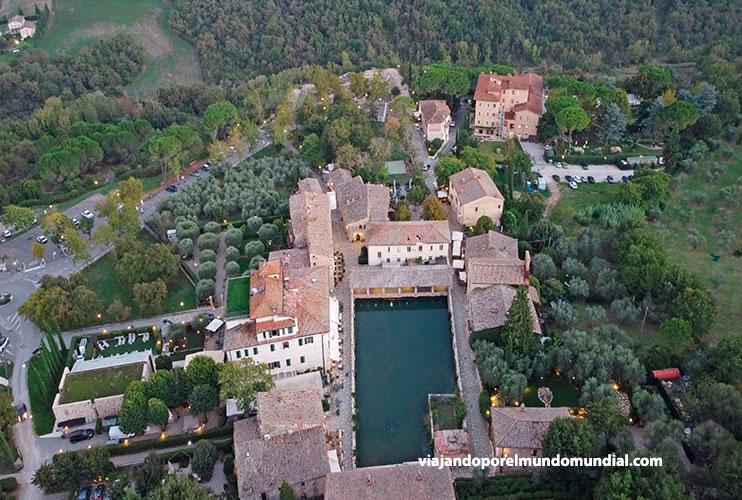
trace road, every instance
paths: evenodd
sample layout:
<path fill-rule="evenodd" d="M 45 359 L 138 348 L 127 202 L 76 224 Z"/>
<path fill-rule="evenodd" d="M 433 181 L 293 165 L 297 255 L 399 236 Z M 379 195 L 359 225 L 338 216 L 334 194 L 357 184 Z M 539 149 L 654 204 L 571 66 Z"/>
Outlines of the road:
<path fill-rule="evenodd" d="M 71 257 L 64 256 L 51 242 L 47 243 L 46 263 L 37 269 L 28 270 L 31 265 L 30 244 L 44 232 L 38 225 L 25 233 L 0 243 L 0 256 L 6 256 L 9 271 L 0 273 L 0 293 L 9 293 L 14 296 L 10 303 L 0 307 L 0 333 L 9 337 L 9 344 L 2 356 L 15 362 L 10 383 L 15 402 L 29 403 L 26 364 L 40 344 L 41 333 L 35 325 L 18 315 L 18 308 L 37 288 L 37 281 L 45 274 L 68 276 L 83 269 L 87 263 L 74 263 Z M 36 436 L 31 419 L 14 426 L 15 443 L 23 459 L 24 467 L 19 473 L 13 475 L 19 482 L 20 488 L 16 496 L 19 500 L 34 500 L 45 496 L 30 481 L 39 466 L 61 450 L 83 449 L 90 445 L 105 444 L 106 435 L 95 436 L 92 440 L 73 445 L 69 441 L 54 437 L 43 438 Z M 63 333 L 66 343 L 75 335 L 124 328 L 130 325 L 141 326 L 161 324 L 164 317 L 173 321 L 189 320 L 198 312 L 207 308 L 152 318 L 145 318 L 115 325 L 99 325 L 90 328 Z M 254 150 L 239 152 L 226 160 L 231 168 L 272 143 L 262 129 L 258 144 Z M 103 195 L 93 195 L 65 211 L 68 216 L 79 218 L 83 210 L 94 210 L 95 204 L 102 199 Z M 173 194 L 163 191 L 143 203 L 140 218 L 141 223 L 155 211 L 159 201 Z M 99 246 L 90 248 L 91 258 L 95 259 L 105 254 L 109 249 Z M 189 176 L 179 182 L 180 186 L 195 181 L 194 177 Z M 45 497 L 51 498 L 65 498 L 64 494 Z M 102 222 L 96 218 L 95 227 Z"/>

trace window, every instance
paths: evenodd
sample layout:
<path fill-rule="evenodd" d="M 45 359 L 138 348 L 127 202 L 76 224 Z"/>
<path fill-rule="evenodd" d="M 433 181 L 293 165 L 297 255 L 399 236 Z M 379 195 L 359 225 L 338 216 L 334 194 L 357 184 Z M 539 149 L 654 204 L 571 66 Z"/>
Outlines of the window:
<path fill-rule="evenodd" d="M 441 250 L 442 251 L 444 246 L 443 245 L 439 245 L 439 250 Z"/>
<path fill-rule="evenodd" d="M 280 362 L 281 361 L 277 361 L 269 363 L 269 369 L 276 369 L 281 367 Z"/>
<path fill-rule="evenodd" d="M 273 352 L 275 351 L 275 344 L 271 344 L 270 347 L 270 351 Z"/>
<path fill-rule="evenodd" d="M 284 342 L 283 343 L 283 349 L 288 349 L 289 347 L 289 343 L 290 342 L 286 341 Z"/>
<path fill-rule="evenodd" d="M 478 212 L 478 207 L 475 207 L 475 212 Z"/>
<path fill-rule="evenodd" d="M 430 251 L 434 250 L 433 249 L 433 247 L 431 244 L 430 246 Z"/>
<path fill-rule="evenodd" d="M 408 253 L 411 252 L 411 247 L 409 246 L 408 245 L 407 250 Z"/>
<path fill-rule="evenodd" d="M 253 350 L 253 355 L 257 355 L 258 353 L 258 347 L 254 347 Z"/>
<path fill-rule="evenodd" d="M 288 333 L 291 334 L 293 333 L 293 327 L 288 327 Z"/>
<path fill-rule="evenodd" d="M 400 254 L 401 249 L 402 248 L 398 247 L 396 249 L 398 254 L 399 252 Z"/>
<path fill-rule="evenodd" d="M 300 363 L 302 363 L 302 365 L 305 361 L 305 356 L 301 356 L 300 359 Z"/>
<path fill-rule="evenodd" d="M 305 344 L 313 344 L 313 337 L 306 337 L 304 341 Z"/>
<path fill-rule="evenodd" d="M 242 352 L 240 351 L 236 351 L 236 355 L 237 359 L 240 359 L 241 358 Z"/>
<path fill-rule="evenodd" d="M 423 249 L 422 245 L 419 245 L 418 250 L 418 251 L 422 252 L 423 250 Z"/>
<path fill-rule="evenodd" d="M 390 262 L 390 258 L 386 258 L 386 262 L 389 263 Z"/>
<path fill-rule="evenodd" d="M 390 251 L 390 247 L 387 247 L 387 252 L 390 253 L 391 249 Z"/>
<path fill-rule="evenodd" d="M 397 263 L 401 262 L 400 258 L 398 257 L 397 256 L 396 261 Z"/>
<path fill-rule="evenodd" d="M 287 367 L 291 366 L 291 360 L 289 359 L 286 360 L 286 365 Z"/>
<path fill-rule="evenodd" d="M 377 252 L 377 257 L 380 258 L 382 257 L 382 252 Z"/>
<path fill-rule="evenodd" d="M 299 338 L 301 339 L 298 339 L 298 345 L 301 346 L 303 345 L 303 339 Z"/>

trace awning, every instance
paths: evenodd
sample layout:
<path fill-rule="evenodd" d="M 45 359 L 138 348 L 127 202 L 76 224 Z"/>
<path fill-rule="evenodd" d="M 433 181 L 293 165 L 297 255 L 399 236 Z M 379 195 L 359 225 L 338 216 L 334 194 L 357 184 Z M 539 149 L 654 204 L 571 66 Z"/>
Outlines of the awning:
<path fill-rule="evenodd" d="M 218 319 L 214 319 L 206 326 L 206 330 L 209 332 L 213 333 L 217 331 L 224 323 L 224 321 Z"/>

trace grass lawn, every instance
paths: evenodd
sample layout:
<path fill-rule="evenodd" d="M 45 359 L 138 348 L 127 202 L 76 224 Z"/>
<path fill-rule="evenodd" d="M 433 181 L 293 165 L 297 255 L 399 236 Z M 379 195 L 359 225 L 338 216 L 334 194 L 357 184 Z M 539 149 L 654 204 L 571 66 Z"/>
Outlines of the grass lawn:
<path fill-rule="evenodd" d="M 478 144 L 477 149 L 481 152 L 491 155 L 497 163 L 502 163 L 504 160 L 504 156 L 502 153 L 498 153 L 495 151 L 499 148 L 502 150 L 504 147 L 504 142 L 500 141 L 483 141 Z"/>
<path fill-rule="evenodd" d="M 151 315 L 140 312 L 128 288 L 120 283 L 115 271 L 115 262 L 113 254 L 109 253 L 104 256 L 83 270 L 82 274 L 86 277 L 92 290 L 100 297 L 104 305 L 104 309 L 101 313 L 101 323 L 115 322 L 116 319 L 107 313 L 108 307 L 118 298 L 124 306 L 131 308 L 130 320 Z M 163 314 L 196 308 L 196 300 L 195 289 L 182 272 L 179 272 L 175 280 L 168 285 L 168 297 L 164 308 L 156 314 Z M 153 243 L 151 239 L 144 237 L 145 245 Z"/>
<path fill-rule="evenodd" d="M 551 213 L 551 218 L 556 224 L 561 225 L 567 234 L 571 235 L 575 233 L 579 227 L 579 223 L 575 220 L 574 216 L 576 211 L 591 205 L 602 203 L 608 203 L 614 201 L 617 193 L 619 184 L 599 183 L 592 184 L 586 183 L 580 183 L 575 191 L 563 183 L 559 183 L 558 186 L 561 192 L 561 197 Z"/>
<path fill-rule="evenodd" d="M 433 418 L 434 430 L 444 430 L 457 429 L 461 428 L 466 411 L 464 406 L 458 398 L 452 397 L 443 398 L 431 397 L 430 401 Z"/>
<path fill-rule="evenodd" d="M 41 436 L 52 432 L 55 420 L 55 417 L 50 406 L 45 403 L 42 397 L 41 392 L 39 387 L 31 376 L 31 368 L 27 372 L 27 380 L 29 396 L 29 400 L 34 429 L 37 435 Z M 29 364 L 39 370 L 43 370 L 42 362 L 40 357 L 34 356 L 29 360 Z"/>
<path fill-rule="evenodd" d="M 169 5 L 163 0 L 130 0 L 123 2 L 112 0 L 66 0 L 54 3 L 52 22 L 47 34 L 39 41 L 39 45 L 53 56 L 63 53 L 77 53 L 80 49 L 93 43 L 95 39 L 121 32 L 131 33 L 140 43 L 149 56 L 145 70 L 130 88 L 130 93 L 137 94 L 146 93 L 160 86 L 171 84 L 181 84 L 186 85 L 202 81 L 201 69 L 195 50 L 189 44 L 172 33 L 168 27 Z"/>
<path fill-rule="evenodd" d="M 249 159 L 253 159 L 272 158 L 278 157 L 280 154 L 280 150 L 275 144 L 271 144 L 261 150 L 250 157 Z"/>
<path fill-rule="evenodd" d="M 726 166 L 726 172 L 713 182 L 708 179 L 706 169 L 701 167 L 683 184 L 673 191 L 659 222 L 652 225 L 666 248 L 670 262 L 680 265 L 695 272 L 706 280 L 717 307 L 715 325 L 706 335 L 705 339 L 714 344 L 721 338 L 738 333 L 742 318 L 742 288 L 738 285 L 742 279 L 742 258 L 732 256 L 732 248 L 724 252 L 717 242 L 720 226 L 725 226 L 727 230 L 735 233 L 735 240 L 739 241 L 742 236 L 739 223 L 742 219 L 742 206 L 737 195 L 731 204 L 720 197 L 720 192 L 724 187 L 733 186 L 742 175 L 742 146 L 735 146 L 732 159 L 724 161 L 718 152 L 712 155 L 712 160 Z M 705 240 L 696 250 L 689 245 L 687 238 L 690 230 L 696 230 Z M 711 254 L 722 255 L 718 262 L 712 261 Z M 726 213 L 729 221 L 724 223 L 719 220 Z M 703 195 L 707 197 L 706 202 L 696 197 Z"/>
<path fill-rule="evenodd" d="M 87 400 L 123 394 L 130 382 L 141 379 L 142 369 L 141 363 L 124 366 L 69 374 L 65 382 L 60 400 L 61 404 Z"/>
<path fill-rule="evenodd" d="M 250 283 L 249 277 L 244 277 L 242 278 L 235 278 L 228 281 L 226 312 L 228 314 L 241 314 L 249 311 Z"/>
<path fill-rule="evenodd" d="M 579 406 L 580 391 L 571 384 L 567 377 L 553 375 L 541 378 L 540 377 L 529 380 L 529 384 L 525 391 L 524 404 L 528 407 L 544 407 L 543 403 L 538 399 L 538 388 L 543 387 L 547 387 L 552 390 L 553 398 L 551 405 L 553 407 L 575 407 Z"/>
<path fill-rule="evenodd" d="M 128 335 L 125 331 L 121 334 L 127 338 L 127 341 L 122 345 L 118 347 L 115 338 L 106 339 L 109 345 L 109 348 L 99 351 L 92 339 L 89 341 L 89 345 L 93 345 L 92 351 L 90 351 L 91 356 L 86 355 L 86 359 L 91 359 L 99 356 L 106 357 L 138 351 L 154 350 L 155 346 L 155 336 L 151 334 L 149 340 L 143 343 L 141 334 L 137 334 L 137 338 L 133 344 L 128 344 Z"/>
<path fill-rule="evenodd" d="M 71 207 L 95 194 L 105 195 L 111 191 L 118 188 L 119 181 L 94 189 L 72 199 L 57 204 L 55 208 L 59 211 L 64 211 Z M 146 192 L 159 186 L 161 182 L 161 176 L 156 176 L 154 177 L 140 178 L 143 187 L 143 191 Z M 46 208 L 46 205 L 44 205 L 37 208 Z"/>

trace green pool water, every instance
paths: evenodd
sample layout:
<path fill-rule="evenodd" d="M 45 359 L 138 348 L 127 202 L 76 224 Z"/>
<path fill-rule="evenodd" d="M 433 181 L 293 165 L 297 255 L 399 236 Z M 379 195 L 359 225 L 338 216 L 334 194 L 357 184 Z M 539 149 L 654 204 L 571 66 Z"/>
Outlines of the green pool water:
<path fill-rule="evenodd" d="M 357 413 L 357 444 L 360 467 L 382 465 L 414 460 L 432 453 L 427 428 L 427 394 L 432 393 L 453 393 L 455 388 L 454 364 L 446 298 L 432 298 L 389 300 L 355 300 L 356 391 Z"/>

